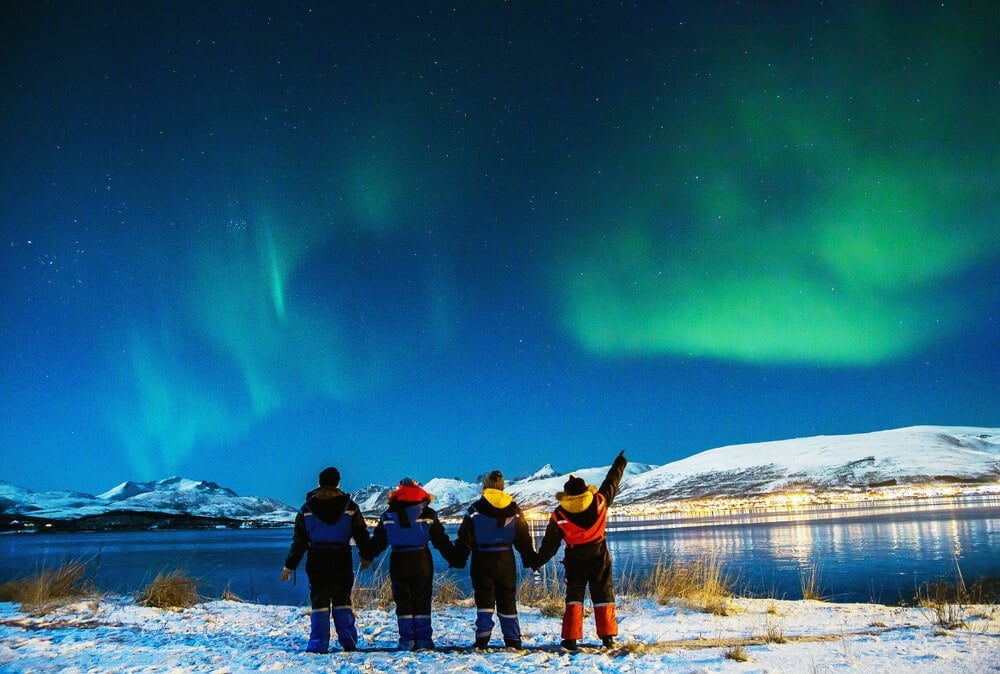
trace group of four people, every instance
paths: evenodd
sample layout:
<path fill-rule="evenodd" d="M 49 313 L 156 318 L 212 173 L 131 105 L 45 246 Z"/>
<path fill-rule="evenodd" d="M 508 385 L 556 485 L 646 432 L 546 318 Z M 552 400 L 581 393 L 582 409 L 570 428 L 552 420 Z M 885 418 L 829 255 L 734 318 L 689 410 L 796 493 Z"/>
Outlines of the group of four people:
<path fill-rule="evenodd" d="M 474 647 L 488 648 L 497 615 L 506 647 L 522 648 L 516 601 L 517 579 L 514 550 L 519 553 L 523 567 L 537 571 L 566 543 L 564 562 L 566 602 L 561 635 L 563 648 L 575 651 L 583 629 L 583 599 L 589 585 L 598 635 L 606 647 L 612 646 L 617 630 L 610 556 L 605 539 L 607 512 L 617 493 L 627 462 L 622 451 L 616 458 L 599 488 L 572 474 L 556 497 L 559 504 L 553 511 L 537 552 L 523 512 L 506 491 L 503 474 L 496 469 L 484 477 L 482 496 L 468 508 L 453 543 L 430 504 L 434 497 L 412 480 L 405 477 L 389 495 L 387 509 L 382 513 L 371 536 L 359 506 L 340 487 L 339 470 L 328 467 L 319 474 L 319 487 L 309 493 L 295 520 L 292 544 L 280 576 L 286 582 L 305 556 L 310 589 L 311 626 L 307 652 L 329 652 L 332 622 L 342 649 L 349 652 L 358 649 L 358 637 L 351 595 L 354 582 L 352 539 L 361 558 L 360 569 L 368 568 L 386 548 L 391 548 L 389 571 L 392 595 L 396 608 L 400 650 L 434 649 L 431 621 L 433 564 L 428 545 L 433 545 L 452 568 L 464 568 L 471 554 L 470 574 L 477 608 Z"/>

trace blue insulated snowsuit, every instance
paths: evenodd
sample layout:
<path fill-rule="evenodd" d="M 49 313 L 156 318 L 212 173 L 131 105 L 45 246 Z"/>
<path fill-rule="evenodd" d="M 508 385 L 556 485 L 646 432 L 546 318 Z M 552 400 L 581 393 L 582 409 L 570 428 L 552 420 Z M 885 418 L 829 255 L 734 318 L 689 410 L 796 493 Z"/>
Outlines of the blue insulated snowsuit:
<path fill-rule="evenodd" d="M 497 612 L 505 646 L 521 648 L 521 635 L 516 604 L 517 582 L 516 565 L 513 550 L 517 550 L 521 557 L 523 566 L 531 566 L 534 560 L 535 550 L 528 526 L 520 509 L 507 493 L 497 489 L 485 489 L 482 497 L 469 508 L 459 528 L 456 545 L 456 560 L 462 567 L 470 552 L 472 557 L 470 572 L 477 610 L 475 628 L 475 641 L 478 648 L 488 645 L 495 624 L 492 616 Z"/>
<path fill-rule="evenodd" d="M 353 561 L 350 542 L 353 538 L 362 557 L 367 554 L 370 544 L 369 533 L 359 506 L 338 488 L 320 487 L 309 494 L 296 517 L 292 544 L 284 566 L 295 569 L 306 554 L 306 573 L 309 580 L 311 607 L 311 630 L 307 652 L 328 652 L 330 644 L 331 608 L 335 630 L 341 646 L 344 650 L 356 650 L 358 638 L 351 596 L 354 580 Z"/>
<path fill-rule="evenodd" d="M 427 500 L 417 502 L 394 500 L 380 518 L 372 537 L 371 558 L 375 557 L 388 547 L 392 547 L 389 569 L 392 593 L 396 608 L 400 650 L 430 649 L 434 647 L 432 636 L 431 615 L 433 572 L 433 564 L 428 544 L 432 544 L 450 564 L 454 554 L 454 548 L 434 510 L 429 507 Z"/>

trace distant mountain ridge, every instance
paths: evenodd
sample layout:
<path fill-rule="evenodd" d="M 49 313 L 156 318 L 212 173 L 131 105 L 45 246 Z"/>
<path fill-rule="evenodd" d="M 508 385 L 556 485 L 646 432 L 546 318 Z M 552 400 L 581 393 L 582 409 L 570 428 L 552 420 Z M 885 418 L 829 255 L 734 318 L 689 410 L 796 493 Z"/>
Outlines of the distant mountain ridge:
<path fill-rule="evenodd" d="M 908 428 L 849 435 L 821 436 L 719 447 L 664 465 L 629 463 L 615 505 L 637 506 L 700 498 L 738 498 L 790 491 L 858 491 L 881 486 L 935 483 L 1000 484 L 1000 428 L 917 426 Z M 213 482 L 174 477 L 154 482 L 125 482 L 97 496 L 71 491 L 34 492 L 0 481 L 0 525 L 20 516 L 53 523 L 87 518 L 97 526 L 194 526 L 215 523 L 228 526 L 249 522 L 265 526 L 291 525 L 297 510 L 273 498 L 239 496 L 234 492 Z M 555 493 L 562 490 L 569 473 L 561 473 L 548 463 L 530 475 L 507 480 L 506 489 L 525 510 L 546 511 L 555 505 Z M 423 485 L 435 497 L 433 505 L 444 518 L 458 517 L 481 495 L 481 484 L 453 478 L 432 478 Z M 377 517 L 385 508 L 391 487 L 372 483 L 352 495 L 367 517 Z M 600 485 L 610 466 L 600 466 L 571 471 L 591 484 Z"/>
<path fill-rule="evenodd" d="M 60 491 L 34 492 L 0 481 L 0 523 L 14 529 L 12 521 L 28 522 L 59 529 L 80 528 L 96 529 L 109 528 L 147 528 L 157 526 L 239 526 L 251 523 L 256 526 L 277 526 L 291 524 L 297 511 L 274 498 L 248 496 L 242 497 L 232 490 L 211 482 L 172 477 L 163 480 L 147 482 L 126 481 L 97 496 L 78 492 Z"/>
<path fill-rule="evenodd" d="M 738 498 L 787 491 L 813 491 L 862 490 L 877 486 L 934 483 L 1000 483 L 1000 428 L 918 426 L 860 434 L 821 436 L 729 446 L 709 450 L 663 465 L 629 463 L 615 504 L 620 505 L 640 505 L 699 498 Z M 547 463 L 532 475 L 507 481 L 506 489 L 525 510 L 545 510 L 556 506 L 555 493 L 562 490 L 567 477 Z M 443 517 L 459 516 L 481 494 L 481 484 L 434 478 L 423 486 L 435 497 L 434 506 Z M 355 499 L 367 516 L 375 516 L 384 510 L 391 487 L 373 484 L 355 493 Z M 610 466 L 571 470 L 590 484 L 599 485 Z"/>

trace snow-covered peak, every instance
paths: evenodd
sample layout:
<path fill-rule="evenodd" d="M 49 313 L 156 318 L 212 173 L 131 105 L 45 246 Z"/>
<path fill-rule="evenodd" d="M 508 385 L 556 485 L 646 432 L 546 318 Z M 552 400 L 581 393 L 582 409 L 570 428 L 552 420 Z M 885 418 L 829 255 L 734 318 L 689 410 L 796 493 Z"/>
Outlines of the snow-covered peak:
<path fill-rule="evenodd" d="M 37 493 L 11 486 L 0 485 L 0 496 L 3 500 L 3 511 L 56 520 L 70 520 L 88 516 L 101 516 L 108 513 L 125 511 L 168 514 L 274 523 L 291 523 L 296 512 L 288 506 L 274 499 L 257 497 L 240 497 L 232 490 L 213 482 L 172 477 L 163 480 L 146 482 L 126 481 L 97 496 L 76 492 L 56 491 Z"/>
<path fill-rule="evenodd" d="M 520 483 L 561 476 L 561 474 L 553 468 L 552 463 L 547 463 L 530 475 L 516 479 L 511 483 Z"/>

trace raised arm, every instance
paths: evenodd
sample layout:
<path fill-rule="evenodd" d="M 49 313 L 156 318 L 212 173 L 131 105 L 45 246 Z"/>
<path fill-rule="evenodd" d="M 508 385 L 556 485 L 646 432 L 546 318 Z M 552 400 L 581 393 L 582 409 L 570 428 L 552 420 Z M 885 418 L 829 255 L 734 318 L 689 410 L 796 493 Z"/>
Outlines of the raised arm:
<path fill-rule="evenodd" d="M 615 459 L 598 491 L 605 497 L 608 507 L 612 504 L 615 497 L 618 493 L 621 479 L 628 462 L 624 455 L 623 449 Z"/>

